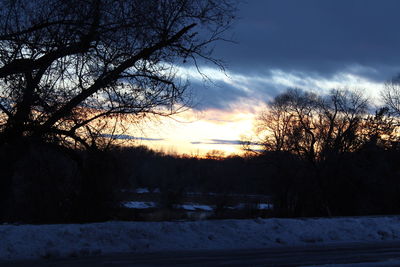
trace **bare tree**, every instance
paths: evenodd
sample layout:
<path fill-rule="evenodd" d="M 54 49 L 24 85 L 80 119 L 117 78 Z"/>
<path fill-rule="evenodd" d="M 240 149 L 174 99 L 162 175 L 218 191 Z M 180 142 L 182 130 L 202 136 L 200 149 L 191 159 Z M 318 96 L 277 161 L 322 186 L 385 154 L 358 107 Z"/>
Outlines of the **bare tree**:
<path fill-rule="evenodd" d="M 361 130 L 364 124 L 364 120 L 367 114 L 368 105 L 368 99 L 364 97 L 360 92 L 345 90 L 332 90 L 329 96 L 324 99 L 323 98 L 318 106 L 318 132 L 320 143 L 320 151 L 323 157 L 324 157 L 331 153 L 337 154 L 356 150 L 361 144 Z"/>
<path fill-rule="evenodd" d="M 9 143 L 24 137 L 36 138 L 40 140 L 61 142 L 87 147 L 95 145 L 94 139 L 102 134 L 101 129 L 108 129 L 109 117 L 119 120 L 126 114 L 135 114 L 136 118 L 150 114 L 169 115 L 175 113 L 185 102 L 186 82 L 181 80 L 174 69 L 175 65 L 184 63 L 189 60 L 197 65 L 197 60 L 204 59 L 220 64 L 218 60 L 212 58 L 210 44 L 221 39 L 233 18 L 234 8 L 230 0 L 72 0 L 68 1 L 54 0 L 0 0 L 0 7 L 0 143 Z"/>
<path fill-rule="evenodd" d="M 400 77 L 398 76 L 385 83 L 384 90 L 383 90 L 381 95 L 385 104 L 389 109 L 390 113 L 397 116 L 400 116 Z"/>
<path fill-rule="evenodd" d="M 323 157 L 330 153 L 338 153 L 355 150 L 356 146 L 360 145 L 358 133 L 362 124 L 367 111 L 368 101 L 359 93 L 346 90 L 332 90 L 328 96 L 324 97 L 319 96 L 313 93 L 305 92 L 298 89 L 289 89 L 288 91 L 278 96 L 269 104 L 267 108 L 260 116 L 257 122 L 257 134 L 262 135 L 264 139 L 263 143 L 267 151 L 285 151 L 293 153 L 306 158 L 307 160 L 314 161 Z"/>
<path fill-rule="evenodd" d="M 286 151 L 301 155 L 311 159 L 315 159 L 315 146 L 317 141 L 317 137 L 314 130 L 315 129 L 314 120 L 316 103 L 318 103 L 318 97 L 314 94 L 302 91 L 298 89 L 289 89 L 288 91 L 276 97 L 268 106 L 266 110 L 262 113 L 257 122 L 257 130 L 258 134 L 262 134 L 264 139 L 263 143 L 267 150 L 278 151 Z"/>
<path fill-rule="evenodd" d="M 363 143 L 367 144 L 371 146 L 378 146 L 388 148 L 396 148 L 399 139 L 398 128 L 398 121 L 395 117 L 391 116 L 390 111 L 388 107 L 384 107 L 377 110 L 374 115 L 369 115 L 365 120 L 363 126 L 362 133 L 363 139 Z"/>

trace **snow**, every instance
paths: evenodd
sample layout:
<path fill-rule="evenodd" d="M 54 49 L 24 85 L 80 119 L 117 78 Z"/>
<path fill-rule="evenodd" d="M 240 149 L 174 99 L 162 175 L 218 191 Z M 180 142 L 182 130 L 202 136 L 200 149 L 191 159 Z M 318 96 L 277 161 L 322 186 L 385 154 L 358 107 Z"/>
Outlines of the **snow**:
<path fill-rule="evenodd" d="M 135 191 L 135 193 L 139 194 L 150 193 L 150 190 L 147 188 L 136 188 Z"/>
<path fill-rule="evenodd" d="M 258 205 L 258 209 L 263 210 L 268 210 L 273 209 L 273 204 L 261 203 Z"/>
<path fill-rule="evenodd" d="M 273 204 L 263 203 L 259 203 L 258 205 L 257 203 L 256 209 L 261 210 L 269 210 L 273 208 Z M 235 210 L 245 209 L 246 207 L 246 203 L 240 203 L 235 206 L 228 207 L 228 209 Z"/>
<path fill-rule="evenodd" d="M 295 219 L 276 219 L 228 220 L 169 222 L 112 222 L 85 224 L 29 225 L 0 225 L 0 260 L 58 257 L 67 257 L 124 252 L 138 253 L 143 252 L 191 250 L 206 249 L 245 249 L 292 246 L 336 244 L 359 242 L 363 243 L 400 240 L 400 216 L 393 216 L 389 217 L 366 217 Z"/>
<path fill-rule="evenodd" d="M 240 203 L 234 206 L 230 206 L 227 208 L 233 210 L 237 210 L 244 209 L 245 208 L 245 204 L 244 203 Z"/>
<path fill-rule="evenodd" d="M 127 208 L 138 209 L 142 209 L 153 208 L 157 206 L 156 203 L 152 202 L 133 201 L 127 201 L 129 202 L 125 202 L 121 203 Z"/>
<path fill-rule="evenodd" d="M 132 190 L 130 189 L 122 189 L 121 192 L 126 192 L 130 193 L 143 194 L 152 193 L 150 192 L 155 193 L 160 193 L 160 189 L 158 188 L 150 189 L 146 187 L 140 187 Z"/>
<path fill-rule="evenodd" d="M 178 205 L 175 207 L 190 211 L 202 210 L 203 211 L 213 211 L 213 207 L 208 205 L 194 204 L 184 204 L 182 205 Z"/>

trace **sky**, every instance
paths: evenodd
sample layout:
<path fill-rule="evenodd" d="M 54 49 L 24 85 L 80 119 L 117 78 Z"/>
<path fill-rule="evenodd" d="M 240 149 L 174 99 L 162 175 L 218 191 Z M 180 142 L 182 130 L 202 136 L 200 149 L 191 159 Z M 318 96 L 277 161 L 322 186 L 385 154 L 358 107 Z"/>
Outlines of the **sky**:
<path fill-rule="evenodd" d="M 130 130 L 130 135 L 135 136 L 136 144 L 143 144 L 170 153 L 201 155 L 210 150 L 222 150 L 226 155 L 242 152 L 241 139 L 252 135 L 254 120 L 258 114 L 273 97 L 291 87 L 295 87 L 323 93 L 333 89 L 345 88 L 360 90 L 373 99 L 377 99 L 385 81 L 400 73 L 400 17 L 398 13 L 400 9 L 400 1 L 393 0 L 246 0 L 238 4 L 238 17 L 227 34 L 234 42 L 220 42 L 215 45 L 214 56 L 223 60 L 227 69 L 223 73 L 215 66 L 206 63 L 200 66 L 201 72 L 210 79 L 206 81 L 195 68 L 188 66 L 179 67 L 179 73 L 189 80 L 194 105 L 188 111 L 178 115 L 173 119 L 165 119 L 155 122 L 146 122 L 144 126 Z"/>

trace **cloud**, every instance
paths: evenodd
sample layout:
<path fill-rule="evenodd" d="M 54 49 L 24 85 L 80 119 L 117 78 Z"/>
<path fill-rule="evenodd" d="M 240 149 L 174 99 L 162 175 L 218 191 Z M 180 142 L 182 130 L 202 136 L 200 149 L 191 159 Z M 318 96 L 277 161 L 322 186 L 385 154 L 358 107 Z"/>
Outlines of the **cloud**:
<path fill-rule="evenodd" d="M 204 144 L 209 145 L 240 145 L 243 143 L 239 140 L 232 140 L 214 139 L 208 139 L 210 140 L 202 141 L 195 141 L 191 142 L 191 144 L 196 145 Z"/>
<path fill-rule="evenodd" d="M 344 69 L 350 65 L 357 64 L 368 67 L 372 67 L 379 70 L 380 79 L 388 79 L 387 75 L 392 75 L 391 71 L 399 67 L 400 51 L 400 35 L 397 28 L 400 23 L 398 12 L 400 8 L 400 2 L 395 0 L 378 1 L 374 0 L 341 0 L 331 1 L 309 0 L 305 1 L 291 0 L 266 0 L 264 1 L 247 1 L 239 6 L 239 19 L 232 29 L 237 45 L 222 42 L 215 48 L 216 55 L 229 62 L 228 67 L 239 72 L 245 72 L 263 69 L 282 69 L 286 71 L 296 71 L 315 72 L 322 76 L 328 76 Z M 369 78 L 374 76 L 371 72 Z"/>
<path fill-rule="evenodd" d="M 104 137 L 117 139 L 122 140 L 133 140 L 150 141 L 162 141 L 166 139 L 160 138 L 155 138 L 137 137 L 129 135 L 118 135 L 106 134 L 101 135 Z"/>
<path fill-rule="evenodd" d="M 332 1 L 310 0 L 305 1 L 291 0 L 267 0 L 263 1 L 245 1 L 238 6 L 239 12 L 237 21 L 231 31 L 237 44 L 222 42 L 215 45 L 214 56 L 227 62 L 226 74 L 211 65 L 199 65 L 203 76 L 193 67 L 182 65 L 178 67 L 178 74 L 190 80 L 196 110 L 205 110 L 209 109 L 230 110 L 240 107 L 249 109 L 269 100 L 289 87 L 298 87 L 303 89 L 324 92 L 334 88 L 354 88 L 366 91 L 369 96 L 378 97 L 384 82 L 397 74 L 400 70 L 400 34 L 398 30 L 400 1 L 396 0 L 377 1 L 373 0 L 340 0 Z"/>
<path fill-rule="evenodd" d="M 332 89 L 340 89 L 344 88 L 361 90 L 365 92 L 368 97 L 377 98 L 384 84 L 361 74 L 368 72 L 373 74 L 377 71 L 371 67 L 366 67 L 355 64 L 350 66 L 327 77 L 322 76 L 314 72 L 293 71 L 289 72 L 282 69 L 271 69 L 265 72 L 243 73 L 232 72 L 228 71 L 224 73 L 214 68 L 206 67 L 201 70 L 204 75 L 210 78 L 211 81 L 204 81 L 203 77 L 198 73 L 197 69 L 191 68 L 180 68 L 179 73 L 184 77 L 189 79 L 192 83 L 192 89 L 196 99 L 194 108 L 200 110 L 210 109 L 231 110 L 238 107 L 244 109 L 249 109 L 261 103 L 267 102 L 280 93 L 288 88 L 300 88 L 306 90 L 310 90 L 321 93 L 326 93 Z"/>
<path fill-rule="evenodd" d="M 204 145 L 202 144 L 209 145 L 243 145 L 243 141 L 239 140 L 234 140 L 216 139 L 208 139 L 210 140 L 202 141 L 194 141 L 190 142 L 191 144 L 196 145 Z M 257 143 L 252 143 L 249 145 L 260 145 Z"/>
<path fill-rule="evenodd" d="M 210 144 L 226 145 L 242 145 L 242 141 L 238 140 L 232 140 L 216 139 L 212 139 L 209 141 L 213 142 Z"/>

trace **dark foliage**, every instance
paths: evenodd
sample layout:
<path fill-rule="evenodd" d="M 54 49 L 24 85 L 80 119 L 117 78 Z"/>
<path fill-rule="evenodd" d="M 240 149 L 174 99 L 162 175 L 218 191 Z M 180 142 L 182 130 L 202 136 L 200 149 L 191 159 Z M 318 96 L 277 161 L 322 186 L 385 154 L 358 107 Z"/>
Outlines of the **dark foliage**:
<path fill-rule="evenodd" d="M 116 205 L 114 195 L 119 185 L 118 180 L 117 161 L 107 153 L 98 151 L 94 152 L 73 150 L 55 145 L 34 142 L 24 138 L 20 143 L 9 146 L 5 145 L 0 148 L 2 177 L 0 211 L 0 220 L 10 222 L 44 223 L 97 221 L 110 219 L 112 208 Z"/>
<path fill-rule="evenodd" d="M 183 191 L 192 192 L 239 193 L 255 193 L 264 194 L 269 191 L 264 174 L 266 166 L 257 158 L 246 158 L 237 156 L 224 158 L 220 160 L 191 157 L 184 157 L 174 156 L 156 152 L 145 147 L 126 148 L 118 147 L 112 150 L 114 157 L 119 159 L 123 168 L 119 170 L 126 177 L 125 182 L 125 186 L 129 188 L 143 187 L 152 188 L 159 188 L 163 193 L 168 191 L 178 193 Z"/>
<path fill-rule="evenodd" d="M 158 188 L 161 192 L 154 201 L 158 201 L 160 210 L 165 210 L 166 214 L 159 215 L 163 218 L 176 218 L 180 214 L 172 214 L 174 205 L 181 203 L 186 192 L 197 192 L 207 194 L 211 192 L 220 194 L 215 199 L 219 217 L 226 213 L 225 207 L 231 203 L 231 195 L 235 193 L 250 194 L 269 194 L 268 180 L 264 179 L 265 165 L 257 158 L 230 157 L 223 159 L 207 159 L 171 156 L 153 151 L 145 147 L 111 147 L 108 151 L 67 149 L 61 146 L 34 142 L 28 138 L 23 141 L 10 147 L 6 145 L 0 148 L 2 175 L 0 212 L 0 220 L 5 222 L 44 223 L 79 222 L 101 221 L 125 218 L 135 219 L 136 214 L 121 215 L 121 204 L 124 190 L 142 187 L 153 189 Z"/>

